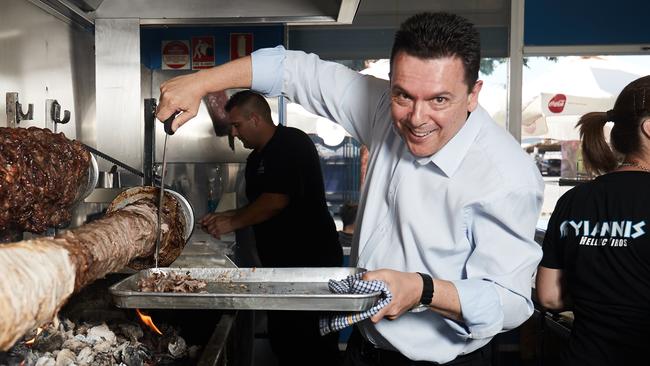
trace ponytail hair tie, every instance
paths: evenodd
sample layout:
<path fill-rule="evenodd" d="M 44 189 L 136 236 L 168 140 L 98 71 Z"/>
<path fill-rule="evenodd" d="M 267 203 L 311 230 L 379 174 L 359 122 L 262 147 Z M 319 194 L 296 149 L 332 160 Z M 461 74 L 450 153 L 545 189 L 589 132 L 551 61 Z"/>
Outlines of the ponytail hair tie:
<path fill-rule="evenodd" d="M 606 112 L 606 117 L 607 121 L 615 122 L 615 113 L 613 109 L 611 109 Z"/>

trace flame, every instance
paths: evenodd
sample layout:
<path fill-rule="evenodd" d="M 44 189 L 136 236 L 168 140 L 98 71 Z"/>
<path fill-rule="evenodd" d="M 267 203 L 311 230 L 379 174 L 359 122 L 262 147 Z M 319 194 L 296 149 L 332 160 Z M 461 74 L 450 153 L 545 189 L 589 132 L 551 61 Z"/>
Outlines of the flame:
<path fill-rule="evenodd" d="M 157 328 L 152 319 L 151 316 L 143 314 L 139 309 L 136 309 L 136 313 L 137 313 L 141 321 L 151 329 L 160 335 L 164 334 Z"/>
<path fill-rule="evenodd" d="M 24 342 L 24 344 L 30 346 L 34 344 L 35 340 L 37 337 L 43 330 L 42 328 L 38 327 L 36 333 L 36 335 L 31 339 Z"/>

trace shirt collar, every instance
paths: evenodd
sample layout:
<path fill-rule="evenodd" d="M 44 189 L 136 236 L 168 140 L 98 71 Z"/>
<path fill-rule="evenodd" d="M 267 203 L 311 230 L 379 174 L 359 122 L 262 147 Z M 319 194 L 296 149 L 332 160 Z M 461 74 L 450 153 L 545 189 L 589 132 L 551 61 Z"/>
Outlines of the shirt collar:
<path fill-rule="evenodd" d="M 486 111 L 479 105 L 470 115 L 461 128 L 438 152 L 428 157 L 415 159 L 421 165 L 425 165 L 431 162 L 435 164 L 447 177 L 451 177 L 456 171 L 466 155 L 479 132 L 481 127 L 482 121 L 489 117 Z"/>

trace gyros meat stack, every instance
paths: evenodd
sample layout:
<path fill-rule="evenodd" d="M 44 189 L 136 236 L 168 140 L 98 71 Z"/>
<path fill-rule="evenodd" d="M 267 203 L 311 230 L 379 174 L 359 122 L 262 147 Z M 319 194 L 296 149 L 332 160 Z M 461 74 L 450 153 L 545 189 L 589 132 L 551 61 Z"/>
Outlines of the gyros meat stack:
<path fill-rule="evenodd" d="M 52 237 L 46 237 L 0 245 L 0 350 L 7 350 L 27 331 L 52 320 L 69 296 L 94 280 L 121 269 L 131 263 L 139 269 L 153 262 L 158 225 L 156 199 L 158 189 L 153 187 L 137 187 L 140 192 L 138 199 L 111 211 L 102 218 Z M 80 186 L 87 178 L 89 155 L 82 146 L 68 140 L 62 135 L 39 129 L 0 129 L 0 227 L 5 229 L 9 227 L 39 232 L 69 219 L 70 215 L 66 210 L 75 199 Z M 177 258 L 185 244 L 187 226 L 180 205 L 174 196 L 166 192 L 161 220 L 162 242 L 159 262 L 161 266 L 167 266 Z M 26 202 L 22 205 L 18 197 Z"/>
<path fill-rule="evenodd" d="M 70 208 L 79 194 L 80 189 L 88 179 L 88 172 L 91 156 L 81 144 L 67 139 L 63 133 L 55 134 L 48 130 L 34 127 L 26 128 L 4 128 L 0 129 L 0 231 L 15 230 L 43 233 L 48 227 L 56 227 L 70 220 Z"/>

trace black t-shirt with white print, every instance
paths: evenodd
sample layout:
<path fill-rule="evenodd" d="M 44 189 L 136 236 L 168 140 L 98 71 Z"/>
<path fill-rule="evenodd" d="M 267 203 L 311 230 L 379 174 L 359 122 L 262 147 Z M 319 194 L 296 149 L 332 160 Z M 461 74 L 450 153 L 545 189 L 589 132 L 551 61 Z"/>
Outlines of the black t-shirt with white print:
<path fill-rule="evenodd" d="M 289 197 L 289 205 L 271 219 L 253 226 L 258 253 L 263 267 L 318 267 L 341 266 L 343 261 L 342 249 L 338 241 L 338 234 L 332 217 L 327 206 L 319 157 L 313 142 L 304 132 L 295 128 L 278 126 L 273 136 L 263 149 L 252 151 L 247 160 L 246 173 L 246 192 L 249 202 L 254 202 L 262 193 L 279 193 Z"/>
<path fill-rule="evenodd" d="M 560 198 L 550 219 L 543 245 L 544 256 L 540 264 L 544 267 L 563 270 L 569 293 L 573 301 L 575 319 L 565 359 L 567 365 L 635 365 L 640 363 L 650 363 L 647 358 L 650 348 L 650 173 L 634 171 L 610 173 L 573 188 Z"/>

